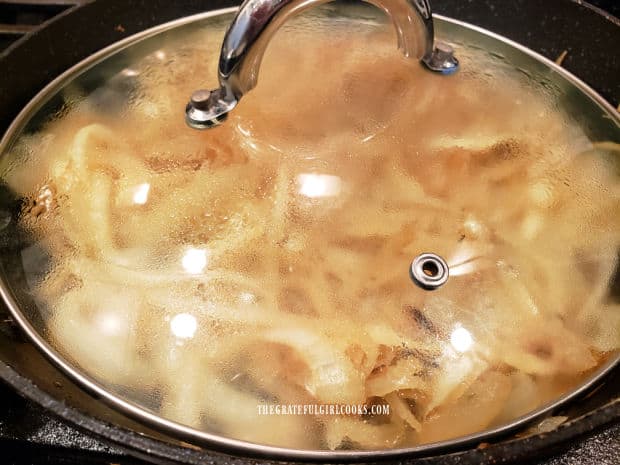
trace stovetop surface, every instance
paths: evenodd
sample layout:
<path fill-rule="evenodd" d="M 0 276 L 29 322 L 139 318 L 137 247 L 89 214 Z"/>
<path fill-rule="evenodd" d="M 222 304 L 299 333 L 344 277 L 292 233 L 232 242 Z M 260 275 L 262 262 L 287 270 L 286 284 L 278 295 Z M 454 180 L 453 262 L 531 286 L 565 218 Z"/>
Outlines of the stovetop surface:
<path fill-rule="evenodd" d="M 0 464 L 57 465 L 141 465 L 141 461 L 130 457 L 120 449 L 109 445 L 56 419 L 39 406 L 22 398 L 10 388 L 0 383 Z M 86 0 L 0 0 L 0 52 L 22 36 L 62 11 Z M 565 451 L 552 457 L 539 460 L 535 465 L 620 465 L 620 424 L 594 433 L 588 437 L 569 445 Z M 620 17 L 620 0 L 590 0 L 591 3 Z"/>
<path fill-rule="evenodd" d="M 144 463 L 125 454 L 121 449 L 113 447 L 67 425 L 51 416 L 41 407 L 22 398 L 8 387 L 0 384 L 0 463 L 4 465 L 123 465 L 140 465 Z M 567 447 L 564 452 L 549 458 L 542 459 L 531 465 L 620 465 L 620 424 L 598 432 Z"/>

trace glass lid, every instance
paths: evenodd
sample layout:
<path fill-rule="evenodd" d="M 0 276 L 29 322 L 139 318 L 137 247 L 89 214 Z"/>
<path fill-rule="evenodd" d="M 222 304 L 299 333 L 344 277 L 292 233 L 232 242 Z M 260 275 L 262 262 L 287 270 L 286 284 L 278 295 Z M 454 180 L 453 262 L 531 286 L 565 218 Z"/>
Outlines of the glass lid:
<path fill-rule="evenodd" d="M 305 451 L 370 451 L 418 447 L 505 429 L 580 391 L 616 361 L 620 346 L 620 287 L 617 270 L 620 235 L 620 132 L 618 115 L 566 73 L 512 43 L 472 27 L 437 17 L 436 35 L 453 47 L 461 68 L 450 76 L 435 73 L 396 52 L 394 28 L 377 8 L 337 3 L 303 12 L 274 35 L 263 61 L 260 81 L 220 126 L 202 132 L 187 126 L 182 112 L 190 94 L 207 84 L 216 88 L 219 53 L 232 10 L 184 20 L 137 37 L 83 63 L 46 89 L 13 126 L 2 144 L 0 197 L 3 295 L 15 316 L 45 352 L 89 388 L 133 416 L 192 442 L 239 446 L 242 442 Z"/>

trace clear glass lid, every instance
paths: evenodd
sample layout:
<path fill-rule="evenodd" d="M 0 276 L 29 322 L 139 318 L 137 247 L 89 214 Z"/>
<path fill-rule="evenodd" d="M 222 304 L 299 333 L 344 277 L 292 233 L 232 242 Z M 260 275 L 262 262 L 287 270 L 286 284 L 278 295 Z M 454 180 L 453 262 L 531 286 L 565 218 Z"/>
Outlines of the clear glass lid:
<path fill-rule="evenodd" d="M 393 29 L 375 9 L 327 6 L 299 16 L 274 36 L 262 66 L 260 82 L 220 127 L 202 132 L 187 128 L 182 111 L 192 90 L 216 82 L 217 59 L 230 12 L 165 29 L 83 65 L 49 90 L 6 138 L 0 163 L 2 226 L 0 238 L 5 300 L 28 324 L 39 344 L 119 405 L 130 405 L 183 430 L 184 438 L 225 438 L 301 450 L 373 450 L 411 447 L 462 437 L 507 425 L 575 391 L 616 358 L 620 344 L 620 288 L 617 271 L 620 236 L 620 131 L 617 117 L 559 71 L 498 39 L 450 21 L 436 20 L 437 35 L 455 47 L 462 67 L 451 77 L 434 74 L 397 53 Z"/>

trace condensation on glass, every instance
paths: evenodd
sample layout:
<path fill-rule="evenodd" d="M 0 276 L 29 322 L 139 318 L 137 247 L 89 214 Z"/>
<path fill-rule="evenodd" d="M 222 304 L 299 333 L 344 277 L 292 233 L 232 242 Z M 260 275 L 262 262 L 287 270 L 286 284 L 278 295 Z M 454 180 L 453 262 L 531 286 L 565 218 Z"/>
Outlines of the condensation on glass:
<path fill-rule="evenodd" d="M 392 28 L 372 9 L 348 11 L 326 7 L 301 16 L 276 34 L 266 55 L 259 84 L 221 127 L 203 133 L 187 128 L 182 115 L 187 96 L 214 72 L 228 15 L 160 34 L 114 54 L 61 86 L 12 142 L 0 161 L 2 209 L 13 214 L 2 226 L 2 260 L 7 282 L 34 328 L 68 363 L 112 393 L 162 417 L 205 432 L 256 443 L 299 449 L 384 449 L 414 446 L 458 437 L 506 424 L 573 390 L 617 354 L 620 343 L 620 311 L 617 270 L 620 235 L 619 131 L 616 121 L 562 77 L 527 55 L 508 57 L 509 46 L 461 26 L 438 20 L 438 35 L 457 49 L 462 71 L 448 78 L 433 74 L 396 53 Z M 413 284 L 408 273 L 412 258 L 429 251 L 443 257 L 450 268 L 450 280 L 431 293 Z M 309 413 L 281 414 L 291 406 L 316 406 Z"/>

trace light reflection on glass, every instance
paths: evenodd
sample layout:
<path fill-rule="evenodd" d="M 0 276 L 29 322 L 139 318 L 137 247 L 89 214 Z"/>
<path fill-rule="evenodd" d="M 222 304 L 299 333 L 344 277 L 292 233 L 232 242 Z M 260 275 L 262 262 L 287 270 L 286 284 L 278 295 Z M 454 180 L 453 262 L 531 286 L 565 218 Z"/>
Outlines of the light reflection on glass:
<path fill-rule="evenodd" d="M 198 274 L 202 272 L 206 267 L 208 262 L 208 258 L 207 249 L 202 249 L 190 248 L 185 251 L 182 260 L 182 265 L 185 271 L 190 274 Z"/>
<path fill-rule="evenodd" d="M 197 322 L 196 318 L 192 315 L 187 313 L 183 313 L 177 315 L 173 317 L 170 323 L 170 327 L 172 332 L 177 338 L 184 339 L 188 339 L 192 338 L 195 334 L 197 329 Z"/>
<path fill-rule="evenodd" d="M 462 327 L 457 327 L 452 333 L 450 338 L 450 342 L 453 348 L 457 351 L 462 353 L 469 350 L 473 344 L 473 337 L 469 331 Z"/>
<path fill-rule="evenodd" d="M 472 247 L 468 245 L 462 245 L 453 253 L 448 260 L 450 276 L 459 276 L 468 274 L 477 270 L 477 262 L 480 257 L 476 255 L 476 250 Z"/>
<path fill-rule="evenodd" d="M 319 174 L 302 174 L 297 177 L 297 182 L 299 186 L 299 193 L 310 198 L 331 197 L 340 195 L 341 187 L 342 182 L 340 177 L 331 175 Z"/>
<path fill-rule="evenodd" d="M 133 196 L 133 201 L 135 204 L 142 205 L 146 204 L 148 200 L 150 189 L 150 184 L 146 183 L 137 186 L 134 191 Z"/>
<path fill-rule="evenodd" d="M 477 219 L 470 215 L 467 218 L 464 223 L 464 228 L 467 232 L 469 236 L 476 238 L 480 236 L 484 231 L 484 227 Z"/>
<path fill-rule="evenodd" d="M 480 247 L 469 241 L 464 241 L 456 247 L 453 253 L 448 256 L 447 263 L 449 267 L 449 272 L 451 277 L 462 276 L 482 271 L 500 265 L 495 262 L 493 257 L 486 252 L 485 249 Z"/>
<path fill-rule="evenodd" d="M 240 124 L 238 124 L 237 127 L 241 134 L 247 137 L 250 137 L 251 135 L 250 131 L 244 127 Z"/>
<path fill-rule="evenodd" d="M 239 296 L 240 301 L 246 303 L 253 303 L 256 301 L 256 297 L 253 293 L 247 292 L 242 292 Z"/>
<path fill-rule="evenodd" d="M 253 140 L 249 139 L 244 142 L 253 150 L 256 151 L 260 150 L 259 149 L 259 147 Z"/>
<path fill-rule="evenodd" d="M 134 77 L 139 75 L 140 74 L 139 71 L 130 68 L 126 68 L 122 70 L 121 73 L 124 77 Z"/>
<path fill-rule="evenodd" d="M 119 315 L 113 312 L 106 312 L 99 315 L 97 319 L 97 325 L 99 329 L 103 334 L 111 336 L 117 335 L 123 332 L 123 322 Z"/>
<path fill-rule="evenodd" d="M 472 273 L 476 271 L 478 267 L 478 259 L 474 258 L 469 259 L 469 260 L 455 264 L 456 265 L 449 264 L 449 268 L 450 276 L 454 277 L 456 276 L 460 276 Z"/>

